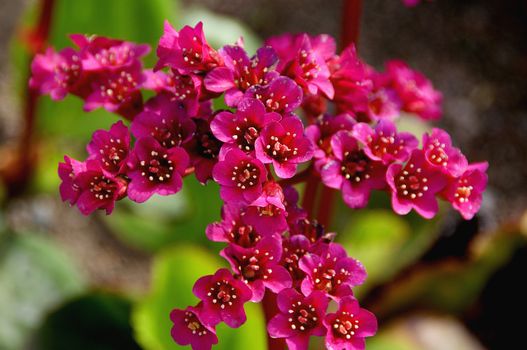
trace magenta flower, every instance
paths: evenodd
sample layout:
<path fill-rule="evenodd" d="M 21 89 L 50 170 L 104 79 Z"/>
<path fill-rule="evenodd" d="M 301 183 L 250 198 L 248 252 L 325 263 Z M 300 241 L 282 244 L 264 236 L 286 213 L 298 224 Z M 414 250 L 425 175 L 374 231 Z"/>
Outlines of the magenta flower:
<path fill-rule="evenodd" d="M 372 89 L 372 83 L 367 74 L 366 68 L 357 55 L 354 45 L 350 45 L 342 52 L 340 56 L 335 57 L 329 64 L 331 69 L 331 82 L 334 86 L 335 92 L 333 100 L 340 111 L 346 112 L 354 114 L 360 113 L 365 114 L 368 112 L 368 97 Z"/>
<path fill-rule="evenodd" d="M 211 241 L 218 242 L 226 242 L 246 248 L 250 248 L 255 246 L 260 241 L 263 236 L 269 236 L 273 235 L 267 230 L 261 232 L 256 230 L 254 227 L 246 222 L 246 216 L 242 210 L 237 205 L 231 204 L 225 204 L 222 208 L 222 221 L 209 224 L 206 229 L 206 235 Z"/>
<path fill-rule="evenodd" d="M 206 40 L 204 35 L 202 22 L 198 22 L 195 27 L 185 26 L 178 32 L 172 27 L 168 21 L 165 21 L 164 29 L 164 33 L 159 42 L 157 50 L 157 55 L 159 59 L 156 65 L 156 70 L 165 67 L 176 69 L 183 74 L 206 72 L 222 64 L 221 58 L 215 50 L 210 47 Z"/>
<path fill-rule="evenodd" d="M 340 114 L 336 116 L 333 116 L 326 114 L 317 119 L 315 124 L 312 124 L 305 128 L 305 133 L 312 143 L 314 148 L 314 152 L 313 155 L 316 160 L 315 164 L 317 169 L 320 171 L 321 166 L 328 162 L 327 160 L 333 153 L 331 145 L 331 137 L 340 130 L 346 130 L 351 131 L 356 122 L 350 114 Z"/>
<path fill-rule="evenodd" d="M 246 322 L 246 315 L 244 309 L 244 304 L 250 300 L 252 295 L 251 289 L 243 282 L 234 278 L 228 270 L 223 268 L 218 270 L 214 275 L 207 275 L 197 280 L 193 288 L 193 292 L 202 302 L 202 307 L 200 313 L 200 317 L 204 324 L 214 326 L 223 321 L 230 327 L 237 328 Z"/>
<path fill-rule="evenodd" d="M 291 277 L 285 268 L 279 265 L 281 254 L 281 241 L 279 237 L 265 237 L 253 248 L 244 248 L 233 245 L 228 246 L 220 252 L 220 255 L 226 259 L 230 264 L 233 271 L 240 276 L 241 280 L 247 284 L 252 290 L 252 296 L 251 301 L 256 302 L 260 302 L 264 296 L 265 288 L 270 289 L 273 293 L 277 293 L 286 288 L 291 288 Z"/>
<path fill-rule="evenodd" d="M 291 275 L 293 283 L 293 287 L 298 288 L 306 275 L 305 272 L 300 269 L 299 262 L 302 257 L 311 250 L 311 242 L 306 236 L 297 234 L 287 238 L 283 238 L 282 245 L 282 250 L 283 248 L 281 265 L 285 267 Z"/>
<path fill-rule="evenodd" d="M 149 45 L 145 44 L 137 44 L 116 39 L 109 38 L 101 36 L 89 36 L 81 34 L 72 34 L 69 38 L 80 48 L 82 55 L 82 66 L 85 71 L 115 70 L 122 67 L 131 66 L 138 63 L 141 57 L 146 56 L 150 51 Z"/>
<path fill-rule="evenodd" d="M 242 98 L 246 90 L 255 85 L 266 85 L 280 74 L 271 69 L 277 60 L 275 51 L 269 47 L 265 47 L 258 49 L 255 56 L 249 58 L 243 47 L 237 46 L 224 46 L 219 52 L 224 60 L 225 66 L 216 68 L 209 72 L 205 78 L 204 82 L 207 89 L 214 92 L 225 92 L 225 101 L 227 105 L 232 107 L 236 106 Z"/>
<path fill-rule="evenodd" d="M 58 174 L 61 180 L 61 183 L 59 189 L 62 201 L 66 202 L 66 201 L 73 205 L 76 203 L 79 196 L 81 192 L 79 186 L 75 183 L 75 179 L 79 173 L 86 171 L 86 163 L 76 160 L 67 156 L 64 156 L 64 162 L 59 163 L 58 170 Z"/>
<path fill-rule="evenodd" d="M 170 318 L 173 323 L 171 331 L 171 335 L 174 341 L 180 346 L 191 345 L 193 350 L 210 350 L 214 344 L 218 344 L 218 339 L 214 328 L 204 325 L 198 316 L 201 312 L 200 307 L 193 307 L 189 306 L 185 310 L 175 309 L 170 313 Z"/>
<path fill-rule="evenodd" d="M 391 76 L 387 73 L 382 73 L 375 71 L 372 67 L 367 67 L 366 70 L 369 78 L 373 84 L 373 89 L 368 96 L 368 118 L 375 121 L 384 119 L 393 120 L 400 116 L 402 107 L 402 102 L 399 96 L 391 84 Z"/>
<path fill-rule="evenodd" d="M 93 133 L 92 138 L 87 148 L 89 159 L 97 159 L 100 163 L 104 171 L 108 172 L 110 174 L 116 175 L 125 171 L 126 164 L 129 152 L 130 144 L 130 137 L 128 129 L 121 120 L 112 125 L 109 131 L 103 130 L 99 130 Z"/>
<path fill-rule="evenodd" d="M 92 92 L 85 98 L 84 111 L 91 111 L 102 106 L 106 111 L 117 113 L 131 119 L 142 110 L 142 97 L 139 88 L 144 79 L 140 64 L 136 64 L 129 67 L 113 71 L 106 71 L 98 73 L 98 77 L 92 82 Z"/>
<path fill-rule="evenodd" d="M 366 272 L 362 264 L 358 261 L 347 256 L 346 252 L 342 246 L 336 243 L 330 243 L 329 246 L 322 245 L 319 254 L 313 253 L 307 254 L 301 258 L 299 265 L 300 269 L 306 273 L 306 278 L 302 281 L 301 288 L 303 294 L 307 295 L 316 290 L 323 291 L 330 297 L 338 300 L 340 298 L 350 294 L 352 287 L 362 284 L 366 278 Z"/>
<path fill-rule="evenodd" d="M 322 182 L 329 187 L 341 190 L 344 202 L 351 208 L 361 208 L 367 205 L 372 190 L 385 188 L 385 174 L 386 168 L 381 162 L 370 159 L 363 149 L 360 149 L 357 141 L 349 131 L 339 131 L 331 138 L 331 144 L 334 156 L 333 160 L 324 165 L 320 171 Z"/>
<path fill-rule="evenodd" d="M 220 186 L 220 196 L 225 202 L 242 203 L 249 204 L 258 198 L 262 193 L 262 184 L 267 180 L 267 172 L 263 164 L 259 160 L 246 155 L 244 152 L 236 148 L 234 148 L 226 152 L 224 159 L 220 161 L 214 166 L 212 174 L 214 179 Z"/>
<path fill-rule="evenodd" d="M 429 219 L 433 217 L 438 211 L 438 204 L 435 195 L 445 187 L 446 183 L 445 177 L 439 170 L 432 167 L 425 159 L 424 151 L 416 149 L 412 152 L 411 156 L 406 165 L 396 163 L 389 165 L 386 175 L 386 180 L 391 190 L 391 196 L 392 206 L 395 212 L 401 215 L 407 215 L 413 208 L 423 217 Z"/>
<path fill-rule="evenodd" d="M 205 184 L 208 180 L 212 178 L 212 172 L 213 168 L 218 161 L 220 151 L 222 144 L 212 133 L 209 119 L 201 119 L 195 118 L 194 121 L 196 125 L 196 133 L 190 142 L 185 145 L 185 148 L 188 152 L 191 158 L 191 162 L 195 169 L 194 173 L 196 177 L 201 183 Z"/>
<path fill-rule="evenodd" d="M 328 314 L 324 319 L 323 323 L 327 330 L 325 341 L 327 350 L 361 350 L 365 349 L 365 342 L 364 338 L 372 336 L 377 332 L 377 321 L 374 315 L 367 310 L 361 308 L 355 298 L 351 297 L 345 297 L 339 301 L 339 308 L 337 312 Z"/>
<path fill-rule="evenodd" d="M 434 128 L 431 134 L 423 134 L 423 149 L 425 152 L 425 157 L 429 164 L 434 167 L 439 169 L 453 177 L 457 177 L 463 174 L 468 164 L 468 161 L 458 148 L 452 147 L 451 139 L 447 132 L 441 129 Z"/>
<path fill-rule="evenodd" d="M 53 100 L 62 100 L 69 92 L 76 92 L 76 86 L 80 81 L 82 73 L 82 66 L 78 52 L 71 48 L 66 48 L 57 53 L 52 48 L 48 48 L 45 53 L 36 55 L 31 65 L 31 77 L 29 83 L 31 88 L 37 90 L 41 94 L 49 94 Z"/>
<path fill-rule="evenodd" d="M 314 94 L 322 94 L 333 100 L 334 90 L 329 78 L 330 72 L 325 60 L 331 57 L 335 47 L 335 43 L 327 36 L 322 36 L 311 39 L 307 34 L 299 34 L 295 36 L 287 35 L 271 38 L 266 41 L 266 44 L 274 48 L 278 53 L 280 60 L 276 70 L 291 78 L 303 88 L 304 92 Z"/>
<path fill-rule="evenodd" d="M 468 220 L 472 219 L 479 210 L 482 202 L 482 195 L 487 185 L 487 176 L 486 172 L 488 167 L 488 162 L 469 164 L 466 170 L 459 178 L 449 178 L 448 183 L 443 195 L 452 205 L 456 210 L 460 212 L 464 219 Z"/>
<path fill-rule="evenodd" d="M 442 111 L 442 95 L 439 91 L 435 90 L 431 82 L 422 74 L 408 67 L 407 64 L 401 61 L 394 60 L 387 63 L 387 71 L 392 81 L 392 86 L 399 96 L 403 104 L 402 109 L 407 112 L 417 114 L 422 118 L 428 120 L 435 120 L 441 117 Z"/>
<path fill-rule="evenodd" d="M 85 166 L 85 170 L 77 174 L 74 179 L 75 184 L 81 190 L 76 204 L 82 214 L 87 215 L 98 209 L 105 209 L 107 216 L 112 212 L 116 201 L 124 196 L 126 192 L 126 182 L 120 178 L 105 174 L 100 163 L 96 160 L 87 160 Z"/>
<path fill-rule="evenodd" d="M 284 115 L 289 114 L 299 107 L 302 101 L 302 90 L 294 81 L 289 78 L 281 76 L 271 81 L 268 85 L 264 86 L 257 85 L 253 86 L 246 91 L 245 97 L 255 98 L 261 101 L 264 105 L 268 112 L 275 112 Z"/>
<path fill-rule="evenodd" d="M 364 145 L 363 151 L 372 160 L 380 161 L 386 165 L 396 161 L 405 161 L 409 156 L 412 150 L 418 147 L 419 142 L 412 134 L 405 132 L 398 133 L 396 127 L 391 121 L 386 120 L 382 120 L 377 123 L 374 129 L 369 125 L 365 123 L 358 123 L 353 128 L 352 134 L 358 141 Z"/>
<path fill-rule="evenodd" d="M 287 216 L 286 210 L 272 204 L 268 204 L 264 206 L 249 205 L 245 210 L 245 221 L 259 232 L 266 232 L 270 234 L 282 234 L 288 229 Z"/>
<path fill-rule="evenodd" d="M 312 146 L 308 138 L 304 134 L 304 129 L 301 121 L 297 116 L 292 116 L 283 119 L 278 122 L 272 122 L 263 129 L 255 144 L 255 149 L 256 157 L 265 164 L 272 163 L 275 171 L 278 176 L 282 178 L 289 178 L 294 175 L 298 164 L 310 160 L 313 154 Z"/>
<path fill-rule="evenodd" d="M 136 142 L 128 163 L 130 169 L 127 174 L 131 181 L 128 187 L 128 195 L 131 200 L 141 203 L 147 200 L 155 193 L 165 196 L 179 192 L 182 186 L 182 177 L 189 163 L 189 158 L 185 150 L 179 147 L 175 147 L 168 149 L 163 148 L 153 137 L 145 137 L 140 139 Z"/>
<path fill-rule="evenodd" d="M 311 336 L 321 336 L 325 334 L 326 330 L 322 322 L 325 316 L 328 303 L 328 298 L 321 292 L 315 291 L 307 296 L 307 297 L 299 293 L 294 289 L 286 289 L 278 294 L 277 301 L 278 307 L 280 312 L 270 320 L 267 327 L 269 334 L 272 338 L 285 338 L 287 346 L 291 350 L 307 350 L 309 345 L 309 340 Z"/>
<path fill-rule="evenodd" d="M 151 136 L 157 140 L 161 146 L 168 149 L 173 147 L 177 147 L 188 142 L 194 134 L 196 127 L 194 123 L 187 114 L 183 106 L 176 102 L 171 101 L 170 97 L 164 94 L 159 94 L 147 102 L 143 111 L 135 117 L 131 124 L 131 130 L 133 135 L 138 139 L 144 137 Z"/>
<path fill-rule="evenodd" d="M 264 126 L 274 121 L 279 121 L 282 117 L 277 113 L 267 113 L 263 104 L 258 100 L 251 98 L 245 98 L 239 103 L 235 113 L 224 111 L 217 114 L 211 122 L 210 127 L 213 133 L 219 140 L 231 145 L 235 145 L 240 149 L 246 152 L 250 152 L 254 150 L 254 144 Z"/>

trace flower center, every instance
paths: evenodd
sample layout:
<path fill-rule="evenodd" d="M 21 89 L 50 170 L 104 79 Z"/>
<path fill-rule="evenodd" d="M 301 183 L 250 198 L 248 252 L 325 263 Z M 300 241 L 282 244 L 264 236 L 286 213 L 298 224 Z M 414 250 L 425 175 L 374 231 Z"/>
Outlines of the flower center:
<path fill-rule="evenodd" d="M 195 66 L 201 63 L 202 61 L 202 55 L 199 53 L 193 48 L 182 48 L 182 52 L 183 60 L 188 64 L 191 66 Z M 202 46 L 201 43 L 198 43 L 198 38 L 194 36 L 193 40 L 198 49 L 201 49 Z"/>
<path fill-rule="evenodd" d="M 361 149 L 353 152 L 348 151 L 344 153 L 344 159 L 341 165 L 341 172 L 344 177 L 348 180 L 358 183 L 365 179 L 369 179 L 370 177 L 369 170 L 370 172 L 370 161 Z"/>
<path fill-rule="evenodd" d="M 143 160 L 140 162 L 141 170 L 142 170 L 141 175 L 146 178 L 151 182 L 160 183 L 167 181 L 171 178 L 174 169 L 173 162 L 169 159 L 167 153 L 161 154 L 156 151 L 151 151 L 150 156 L 153 157 L 148 160 Z"/>
<path fill-rule="evenodd" d="M 340 313 L 338 318 L 333 322 L 332 329 L 334 336 L 338 338 L 344 338 L 347 340 L 351 339 L 351 337 L 355 335 L 355 333 L 359 328 L 359 320 L 355 319 L 353 314 L 345 312 Z"/>
<path fill-rule="evenodd" d="M 291 134 L 290 132 L 287 132 L 286 135 L 280 138 L 276 136 L 271 136 L 269 142 L 266 146 L 266 150 L 268 155 L 274 159 L 280 162 L 284 161 L 288 161 L 289 158 L 298 154 L 298 148 L 291 145 L 293 140 L 297 135 L 296 133 Z"/>
<path fill-rule="evenodd" d="M 373 154 L 381 159 L 385 154 L 390 154 L 396 156 L 404 147 L 404 141 L 401 139 L 397 140 L 394 134 L 386 135 L 381 131 L 379 134 L 373 137 L 369 137 L 368 140 L 369 146 Z"/>
<path fill-rule="evenodd" d="M 64 88 L 71 86 L 75 83 L 80 75 L 81 71 L 81 65 L 77 62 L 79 62 L 79 57 L 75 55 L 71 56 L 72 64 L 64 62 L 55 67 L 54 73 L 54 79 L 57 84 Z"/>
<path fill-rule="evenodd" d="M 297 248 L 292 250 L 287 247 L 284 247 L 284 266 L 290 273 L 294 281 L 301 281 L 305 277 L 305 273 L 299 268 L 299 260 L 306 254 L 305 250 L 301 248 Z"/>
<path fill-rule="evenodd" d="M 135 52 L 125 45 L 116 47 L 112 47 L 108 49 L 103 49 L 95 54 L 95 58 L 101 65 L 106 66 L 118 66 L 122 65 L 135 55 Z"/>
<path fill-rule="evenodd" d="M 100 88 L 102 96 L 107 99 L 113 103 L 120 103 L 124 101 L 132 92 L 136 90 L 137 83 L 134 77 L 129 73 L 125 71 L 121 71 L 120 73 L 115 76 L 108 79 L 106 85 L 101 85 Z"/>
<path fill-rule="evenodd" d="M 195 95 L 195 88 L 194 83 L 191 77 L 179 74 L 169 77 L 168 83 L 173 89 L 174 96 L 181 101 L 183 101 L 186 99 Z"/>
<path fill-rule="evenodd" d="M 249 282 L 260 279 L 267 279 L 270 273 L 272 273 L 272 269 L 266 269 L 265 266 L 269 260 L 273 260 L 273 256 L 269 256 L 269 252 L 263 252 L 258 249 L 254 250 L 254 255 L 248 256 L 244 255 L 241 259 L 238 267 L 245 281 Z"/>
<path fill-rule="evenodd" d="M 467 179 L 461 179 L 454 195 L 454 196 L 459 203 L 463 203 L 468 202 L 470 197 L 473 190 L 473 186 L 469 185 L 469 183 Z"/>
<path fill-rule="evenodd" d="M 232 172 L 232 176 L 231 180 L 235 182 L 237 187 L 243 190 L 254 186 L 258 183 L 258 179 L 260 175 L 260 170 L 254 164 L 247 162 L 248 163 L 242 162 L 239 166 L 235 166 Z"/>
<path fill-rule="evenodd" d="M 121 139 L 117 138 L 110 138 L 110 144 L 105 144 L 104 147 L 99 149 L 101 156 L 101 161 L 105 166 L 106 169 L 110 171 L 115 172 L 119 171 L 120 166 L 126 157 L 128 151 L 125 144 L 123 144 Z"/>
<path fill-rule="evenodd" d="M 213 304 L 219 305 L 221 309 L 223 309 L 228 306 L 232 306 L 234 301 L 237 297 L 236 289 L 229 284 L 226 280 L 218 281 L 214 286 L 210 288 L 210 290 L 206 295 L 211 299 Z"/>
<path fill-rule="evenodd" d="M 316 309 L 311 305 L 306 305 L 299 301 L 292 304 L 290 309 L 288 311 L 290 317 L 288 319 L 291 329 L 296 330 L 303 331 L 307 331 L 312 329 L 316 327 L 318 323 L 318 317 L 316 313 Z"/>
<path fill-rule="evenodd" d="M 215 138 L 210 132 L 206 132 L 198 136 L 199 141 L 198 144 L 198 152 L 203 158 L 214 159 L 218 156 L 221 145 L 220 141 Z"/>
<path fill-rule="evenodd" d="M 447 166 L 448 162 L 448 158 L 449 158 L 445 151 L 445 149 L 446 145 L 444 143 L 440 143 L 439 140 L 435 140 L 428 146 L 429 150 L 427 153 L 427 157 L 430 162 L 436 165 L 441 166 Z"/>
<path fill-rule="evenodd" d="M 112 197 L 117 188 L 117 184 L 113 181 L 101 175 L 102 176 L 95 176 L 90 183 L 90 191 L 94 196 L 96 198 L 100 200 L 108 199 Z"/>
<path fill-rule="evenodd" d="M 203 326 L 195 314 L 191 312 L 187 311 L 185 315 L 184 321 L 188 328 L 192 333 L 193 334 L 197 334 L 198 336 L 202 336 L 208 334 L 208 330 Z"/>
<path fill-rule="evenodd" d="M 254 230 L 252 226 L 248 225 L 235 225 L 229 234 L 230 242 L 246 248 L 255 246 L 257 242 L 261 240 L 261 235 Z"/>
<path fill-rule="evenodd" d="M 320 263 L 317 267 L 313 269 L 313 280 L 315 289 L 319 290 L 324 291 L 332 295 L 336 293 L 338 287 L 351 275 L 349 271 L 343 268 L 337 271 L 334 268 L 334 262 L 338 259 L 332 258 L 329 264 L 324 264 Z"/>
<path fill-rule="evenodd" d="M 422 176 L 422 168 L 416 166 L 412 163 L 410 163 L 396 176 L 395 181 L 395 185 L 398 191 L 398 195 L 404 197 L 412 199 L 419 198 L 423 196 L 427 192 L 429 188 L 427 185 L 428 179 Z"/>
<path fill-rule="evenodd" d="M 238 147 L 242 150 L 246 151 L 250 151 L 254 149 L 254 141 L 258 138 L 259 134 L 259 130 L 255 126 L 251 125 L 247 125 L 243 127 L 237 126 L 236 129 L 236 133 L 232 136 L 234 140 L 238 143 Z M 247 122 L 247 118 L 246 117 L 244 121 Z"/>

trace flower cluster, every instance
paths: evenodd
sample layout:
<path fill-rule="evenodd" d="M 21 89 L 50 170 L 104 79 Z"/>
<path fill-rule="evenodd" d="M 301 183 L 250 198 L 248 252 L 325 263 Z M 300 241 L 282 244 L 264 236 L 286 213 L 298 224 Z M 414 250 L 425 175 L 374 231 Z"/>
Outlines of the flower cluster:
<path fill-rule="evenodd" d="M 100 37 L 71 36 L 79 50 L 68 48 L 57 53 L 51 49 L 35 58 L 30 86 L 58 100 L 71 93 L 84 99 L 86 111 L 101 106 L 130 120 L 128 124 L 118 121 L 108 130 L 96 131 L 87 147 L 88 158 L 83 162 L 67 157 L 59 166 L 61 197 L 87 215 L 99 208 L 111 212 L 116 201 L 125 197 L 137 202 L 147 201 L 153 194 L 172 195 L 181 189 L 183 176 L 193 173 L 202 184 L 212 180 L 220 185 L 220 195 L 224 202 L 221 221 L 209 225 L 206 232 L 209 240 L 228 243 L 221 253 L 232 267 L 201 278 L 195 284 L 193 292 L 200 301 L 196 306 L 171 312 L 173 338 L 180 345 L 191 345 L 195 349 L 208 349 L 217 342 L 215 327 L 221 322 L 235 328 L 245 323 L 244 303 L 262 301 L 266 296 L 275 294 L 279 312 L 267 324 L 270 337 L 283 338 L 291 349 L 307 349 L 310 336 L 324 336 L 328 349 L 363 349 L 365 337 L 373 335 L 377 328 L 375 316 L 359 307 L 351 289 L 365 280 L 366 272 L 360 263 L 347 255 L 344 249 L 298 204 L 298 193 L 292 185 L 310 178 L 342 193 L 343 201 L 352 209 L 366 207 L 372 190 L 386 191 L 391 195 L 394 212 L 403 215 L 413 210 L 426 218 L 432 218 L 438 211 L 437 197 L 445 199 L 468 220 L 478 211 L 486 184 L 486 163 L 470 164 L 445 131 L 434 129 L 422 136 L 422 143 L 411 133 L 396 130 L 395 120 L 405 111 L 428 121 L 440 118 L 442 96 L 423 75 L 399 61 L 389 61 L 382 73 L 360 61 L 353 44 L 337 54 L 335 39 L 327 35 L 289 34 L 270 38 L 252 57 L 245 51 L 242 40 L 216 50 L 207 43 L 201 23 L 177 31 L 167 22 L 157 48 L 158 61 L 153 70 L 143 69 L 140 58 L 150 51 L 147 46 Z M 224 98 L 226 109 L 213 112 L 212 99 Z M 141 89 L 153 91 L 154 95 L 143 103 Z M 327 314 L 329 303 L 334 303 L 336 312 Z"/>

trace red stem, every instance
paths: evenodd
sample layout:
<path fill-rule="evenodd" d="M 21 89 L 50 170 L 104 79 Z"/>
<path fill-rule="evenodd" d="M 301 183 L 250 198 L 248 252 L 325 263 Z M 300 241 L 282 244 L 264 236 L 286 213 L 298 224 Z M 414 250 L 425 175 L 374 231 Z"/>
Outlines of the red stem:
<path fill-rule="evenodd" d="M 270 321 L 279 311 L 277 305 L 276 299 L 276 295 L 268 290 L 266 290 L 262 303 L 266 324 L 267 325 Z M 280 338 L 271 338 L 267 332 L 268 348 L 270 350 L 283 350 L 285 347 L 285 343 L 284 339 Z"/>
<path fill-rule="evenodd" d="M 315 200 L 317 196 L 318 189 L 320 181 L 312 171 L 310 175 L 307 179 L 306 184 L 304 191 L 302 203 L 302 208 L 307 212 L 308 218 L 313 217 L 315 204 Z"/>
<path fill-rule="evenodd" d="M 342 16 L 341 41 L 342 47 L 345 47 L 352 43 L 357 45 L 360 31 L 360 21 L 362 10 L 362 0 L 345 0 L 344 2 Z M 334 190 L 324 186 L 321 196 L 321 203 L 317 217 L 319 222 L 326 227 L 330 226 L 334 204 Z"/>

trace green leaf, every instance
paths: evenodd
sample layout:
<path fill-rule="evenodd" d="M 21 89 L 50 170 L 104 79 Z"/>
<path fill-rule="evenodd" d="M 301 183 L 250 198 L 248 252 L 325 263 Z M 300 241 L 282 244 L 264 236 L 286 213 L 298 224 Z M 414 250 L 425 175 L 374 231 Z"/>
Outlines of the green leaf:
<path fill-rule="evenodd" d="M 131 302 L 121 296 L 100 292 L 95 292 L 71 301 L 64 305 L 50 314 L 34 338 L 34 349 L 39 350 L 90 350 L 94 349 L 101 350 L 123 349 L 132 350 L 140 348 L 133 338 L 130 322 Z"/>
<path fill-rule="evenodd" d="M 46 239 L 33 235 L 26 234 L 22 236 L 14 236 L 10 235 L 1 242 L 0 251 L 0 312 L 0 349 L 20 349 L 28 335 L 34 330 L 47 312 L 65 299 L 70 297 L 82 291 L 84 284 L 68 257 L 58 248 Z"/>
<path fill-rule="evenodd" d="M 145 203 L 138 204 L 127 200 L 119 203 L 112 215 L 104 218 L 112 230 L 120 239 L 134 247 L 148 251 L 156 251 L 175 242 L 191 242 L 214 246 L 206 239 L 205 229 L 208 224 L 219 219 L 222 202 L 219 197 L 219 189 L 217 184 L 210 182 L 205 186 L 201 185 L 193 175 L 185 179 L 182 191 L 174 195 L 166 197 L 154 196 Z"/>
<path fill-rule="evenodd" d="M 134 307 L 133 316 L 133 324 L 138 342 L 147 350 L 162 350 L 179 349 L 170 336 L 171 322 L 168 316 L 173 308 L 182 308 L 197 304 L 197 298 L 192 295 L 192 288 L 196 280 L 203 275 L 213 274 L 220 266 L 219 259 L 206 251 L 191 245 L 185 246 L 179 246 L 161 252 L 154 261 L 152 288 L 151 293 Z M 230 329 L 221 324 L 218 328 L 219 344 L 214 349 L 264 349 L 265 341 L 265 324 L 258 305 L 248 304 L 246 308 L 248 322 L 238 329 Z"/>

